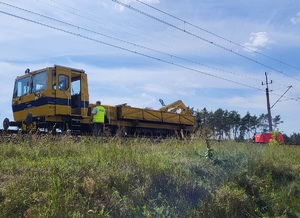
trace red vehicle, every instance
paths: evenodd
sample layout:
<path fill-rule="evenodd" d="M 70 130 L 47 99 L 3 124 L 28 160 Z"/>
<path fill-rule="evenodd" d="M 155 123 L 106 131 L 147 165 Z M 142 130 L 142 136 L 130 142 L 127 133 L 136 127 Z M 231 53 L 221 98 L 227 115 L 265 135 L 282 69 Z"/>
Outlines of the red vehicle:
<path fill-rule="evenodd" d="M 260 134 L 256 134 L 254 137 L 254 142 L 257 143 L 269 143 L 270 139 L 274 138 L 273 137 L 271 133 L 258 133 Z M 277 139 L 282 143 L 280 144 L 284 144 L 284 140 L 283 136 L 279 133 L 277 136 Z"/>

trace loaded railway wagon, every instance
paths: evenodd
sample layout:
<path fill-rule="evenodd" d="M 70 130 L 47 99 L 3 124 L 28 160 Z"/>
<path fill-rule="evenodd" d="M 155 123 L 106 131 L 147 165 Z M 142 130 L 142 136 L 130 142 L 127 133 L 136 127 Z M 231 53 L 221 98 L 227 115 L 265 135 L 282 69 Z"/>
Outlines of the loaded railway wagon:
<path fill-rule="evenodd" d="M 54 66 L 30 72 L 28 68 L 25 72 L 25 74 L 16 78 L 13 94 L 12 102 L 12 106 L 14 121 L 10 121 L 6 117 L 3 122 L 4 131 L 11 126 L 17 127 L 24 132 L 39 130 L 50 132 L 58 130 L 63 131 L 69 130 L 73 132 L 82 133 L 92 133 L 90 115 L 95 104 L 91 104 L 89 100 L 88 81 L 87 75 L 84 70 L 56 65 Z M 127 134 L 171 135 L 178 131 L 182 131 L 186 133 L 193 131 L 195 123 L 195 118 L 181 100 L 180 100 L 156 110 L 145 108 L 137 108 L 129 106 L 126 103 L 113 106 L 107 105 L 103 105 L 106 110 L 106 127 L 113 133 L 120 131 Z"/>

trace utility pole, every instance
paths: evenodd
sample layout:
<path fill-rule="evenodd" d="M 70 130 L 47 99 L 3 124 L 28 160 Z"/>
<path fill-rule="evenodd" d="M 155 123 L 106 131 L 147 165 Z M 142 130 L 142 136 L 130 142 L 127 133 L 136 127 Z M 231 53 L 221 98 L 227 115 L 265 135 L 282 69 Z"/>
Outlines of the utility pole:
<path fill-rule="evenodd" d="M 269 96 L 269 90 L 268 85 L 271 84 L 272 84 L 272 79 L 269 83 L 268 80 L 267 74 L 265 71 L 266 80 L 265 84 L 262 81 L 262 85 L 267 85 L 266 86 L 266 91 L 267 107 L 268 114 L 269 130 L 270 132 L 273 131 L 272 125 L 272 121 L 271 110 Z"/>

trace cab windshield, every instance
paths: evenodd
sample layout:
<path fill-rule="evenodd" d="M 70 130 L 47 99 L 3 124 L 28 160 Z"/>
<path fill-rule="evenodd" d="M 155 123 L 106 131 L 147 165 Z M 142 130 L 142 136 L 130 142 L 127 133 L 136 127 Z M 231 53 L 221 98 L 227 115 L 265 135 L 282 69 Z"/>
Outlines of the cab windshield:
<path fill-rule="evenodd" d="M 35 93 L 46 89 L 47 85 L 47 75 L 48 70 L 37 73 L 38 74 L 29 75 L 20 79 L 18 79 L 15 81 L 15 85 L 13 95 L 14 98 L 20 97 L 31 93 Z"/>

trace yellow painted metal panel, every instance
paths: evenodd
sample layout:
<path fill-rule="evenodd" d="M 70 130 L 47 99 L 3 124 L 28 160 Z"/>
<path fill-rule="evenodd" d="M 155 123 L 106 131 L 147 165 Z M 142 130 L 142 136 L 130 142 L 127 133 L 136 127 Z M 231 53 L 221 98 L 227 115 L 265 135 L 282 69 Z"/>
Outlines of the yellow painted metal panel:
<path fill-rule="evenodd" d="M 30 113 L 34 116 L 54 116 L 55 114 L 55 107 L 52 105 L 46 104 L 41 106 L 27 109 L 17 112 L 14 113 L 14 120 L 17 121 L 21 121 L 25 120 L 26 117 L 28 113 Z"/>
<path fill-rule="evenodd" d="M 180 123 L 180 115 L 175 113 L 162 112 L 164 113 L 162 113 L 163 119 L 164 122 L 175 123 Z"/>
<path fill-rule="evenodd" d="M 158 111 L 145 109 L 143 111 L 144 116 L 143 116 L 145 120 L 154 121 L 160 121 L 161 123 L 162 119 L 162 112 L 160 111 Z"/>
<path fill-rule="evenodd" d="M 195 117 L 190 115 L 180 115 L 180 121 L 182 124 L 189 125 L 194 125 L 195 123 Z"/>
<path fill-rule="evenodd" d="M 125 106 L 122 107 L 122 112 L 121 117 L 125 119 L 136 119 L 140 120 L 144 119 L 143 117 L 143 113 L 142 109 L 136 108 Z"/>

